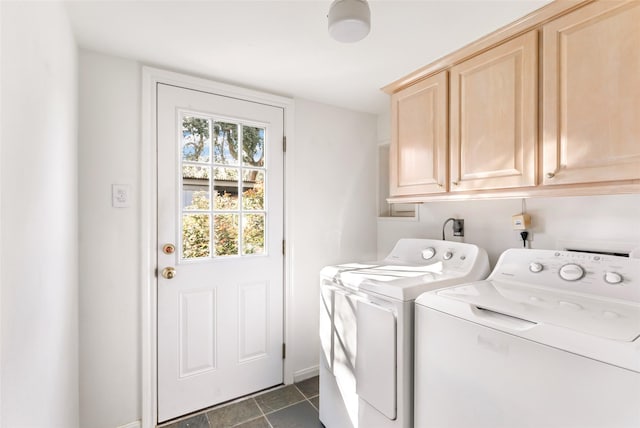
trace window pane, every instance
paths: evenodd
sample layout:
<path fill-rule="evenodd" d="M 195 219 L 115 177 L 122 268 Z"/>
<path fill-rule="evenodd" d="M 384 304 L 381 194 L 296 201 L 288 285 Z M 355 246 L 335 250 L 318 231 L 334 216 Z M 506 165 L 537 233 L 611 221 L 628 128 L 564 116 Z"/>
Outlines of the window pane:
<path fill-rule="evenodd" d="M 182 127 L 182 152 L 183 160 L 195 162 L 209 162 L 210 156 L 210 123 L 208 119 L 193 117 L 184 117 Z"/>
<path fill-rule="evenodd" d="M 236 214 L 219 214 L 214 216 L 215 256 L 223 256 L 238 255 L 238 246 L 239 226 L 238 221 L 240 217 Z"/>
<path fill-rule="evenodd" d="M 243 171 L 243 177 L 242 208 L 245 210 L 264 210 L 264 172 L 259 170 L 247 170 L 249 169 Z"/>
<path fill-rule="evenodd" d="M 189 165 L 183 167 L 183 178 L 182 182 L 183 190 L 183 197 L 182 206 L 183 210 L 208 210 L 210 207 L 210 202 L 209 185 L 210 181 L 209 174 L 209 167 L 202 167 Z"/>
<path fill-rule="evenodd" d="M 265 214 L 245 214 L 243 217 L 243 254 L 264 254 L 264 248 Z"/>
<path fill-rule="evenodd" d="M 264 165 L 264 158 L 265 150 L 264 146 L 265 128 L 260 128 L 247 126 L 243 126 L 243 165 L 263 167 Z"/>
<path fill-rule="evenodd" d="M 183 217 L 182 227 L 183 233 L 182 257 L 185 259 L 208 257 L 210 256 L 210 216 L 207 214 L 185 214 Z"/>
<path fill-rule="evenodd" d="M 229 165 L 238 165 L 238 125 L 236 124 L 223 122 L 214 122 L 214 162 L 218 164 Z"/>
<path fill-rule="evenodd" d="M 234 210 L 238 209 L 239 170 L 235 168 L 228 168 L 216 167 L 214 170 L 214 186 L 215 200 L 214 209 L 219 210 Z"/>

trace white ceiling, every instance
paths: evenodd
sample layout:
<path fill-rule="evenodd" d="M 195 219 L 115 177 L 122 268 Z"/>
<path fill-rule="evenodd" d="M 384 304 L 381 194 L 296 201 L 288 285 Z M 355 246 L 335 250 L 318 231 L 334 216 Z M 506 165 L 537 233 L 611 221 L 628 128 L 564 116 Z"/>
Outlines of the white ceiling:
<path fill-rule="evenodd" d="M 102 1 L 82 0 L 67 3 L 70 19 L 79 44 L 82 48 L 138 60 L 144 63 L 285 96 L 303 98 L 364 112 L 381 113 L 388 109 L 388 96 L 380 91 L 381 87 L 409 73 L 546 4 L 550 0 L 423 0 L 419 1 L 370 0 L 372 28 L 368 38 L 353 44 L 341 44 L 329 38 L 327 31 L 327 13 L 332 0 L 258 1 L 235 0 L 181 1 Z"/>

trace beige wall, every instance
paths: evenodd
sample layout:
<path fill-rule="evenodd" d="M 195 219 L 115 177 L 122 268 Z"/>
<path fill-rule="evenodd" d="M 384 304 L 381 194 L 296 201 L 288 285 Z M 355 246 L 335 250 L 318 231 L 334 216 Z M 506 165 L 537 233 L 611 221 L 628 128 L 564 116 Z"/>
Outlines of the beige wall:
<path fill-rule="evenodd" d="M 138 221 L 140 206 L 140 116 L 141 68 L 138 62 L 90 52 L 80 51 L 80 120 L 79 149 L 81 182 L 80 191 L 80 344 L 81 425 L 94 428 L 112 428 L 139 420 L 141 416 L 140 284 L 138 270 L 141 233 Z M 300 378 L 318 373 L 318 271 L 327 264 L 376 254 L 375 191 L 376 117 L 303 100 L 295 100 L 295 136 L 288 139 L 287 167 L 291 169 L 291 194 L 287 194 L 288 252 L 292 293 L 288 302 L 291 338 L 287 353 L 294 377 Z M 131 208 L 114 209 L 109 204 L 112 183 L 131 184 L 133 198 Z"/>
<path fill-rule="evenodd" d="M 1 91 L 2 95 L 1 216 L 1 350 L 0 355 L 1 427 L 78 428 L 78 355 L 77 140 L 77 50 L 64 10 L 57 3 L 1 2 Z"/>
<path fill-rule="evenodd" d="M 82 427 L 103 428 L 114 428 L 140 419 L 141 410 L 140 395 L 140 314 L 139 257 L 140 249 L 139 212 L 140 126 L 141 68 L 136 62 L 80 51 L 80 124 L 79 128 L 80 220 L 80 418 Z M 111 184 L 130 184 L 132 191 L 131 207 L 127 208 L 112 208 L 111 203 Z"/>
<path fill-rule="evenodd" d="M 292 206 L 292 216 L 286 220 L 293 231 L 293 252 L 289 261 L 293 264 L 292 284 L 294 297 L 291 307 L 292 313 L 294 375 L 299 378 L 306 373 L 317 374 L 319 350 L 318 336 L 319 294 L 319 282 L 318 273 L 323 266 L 357 260 L 375 258 L 376 242 L 375 201 L 376 169 L 376 116 L 346 110 L 304 100 L 296 100 L 296 125 L 293 157 L 294 179 L 294 190 L 287 200 Z"/>

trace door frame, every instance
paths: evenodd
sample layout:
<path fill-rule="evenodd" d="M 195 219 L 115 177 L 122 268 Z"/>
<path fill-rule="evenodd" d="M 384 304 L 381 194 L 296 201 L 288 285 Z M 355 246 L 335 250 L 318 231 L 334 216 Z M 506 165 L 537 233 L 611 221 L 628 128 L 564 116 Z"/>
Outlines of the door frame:
<path fill-rule="evenodd" d="M 141 134 L 140 207 L 139 220 L 140 232 L 139 241 L 140 267 L 139 271 L 140 289 L 141 361 L 141 428 L 155 428 L 157 423 L 157 270 L 156 262 L 157 218 L 156 150 L 157 146 L 156 131 L 156 86 L 161 83 L 284 108 L 284 135 L 288 143 L 284 155 L 284 238 L 287 242 L 283 270 L 283 338 L 285 344 L 290 345 L 292 336 L 291 315 L 291 305 L 293 294 L 291 282 L 293 243 L 290 218 L 291 204 L 287 197 L 293 190 L 293 164 L 294 104 L 293 99 L 201 78 L 142 65 Z M 294 376 L 291 358 L 286 358 L 283 363 L 283 380 L 286 385 L 294 382 Z"/>

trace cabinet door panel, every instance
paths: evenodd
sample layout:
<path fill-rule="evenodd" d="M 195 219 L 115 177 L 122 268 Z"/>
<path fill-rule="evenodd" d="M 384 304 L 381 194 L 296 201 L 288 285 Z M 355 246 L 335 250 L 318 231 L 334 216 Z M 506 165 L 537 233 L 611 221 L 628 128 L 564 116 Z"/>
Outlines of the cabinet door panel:
<path fill-rule="evenodd" d="M 392 140 L 390 150 L 390 192 L 392 196 L 446 192 L 447 142 L 447 72 L 442 72 L 393 95 L 392 100 Z"/>
<path fill-rule="evenodd" d="M 460 191 L 531 186 L 536 184 L 537 100 L 537 33 L 532 31 L 452 67 L 451 72 L 451 125 L 450 129 L 451 147 L 451 191 Z"/>
<path fill-rule="evenodd" d="M 543 26 L 543 184 L 548 185 L 640 179 L 640 1 L 601 1 L 590 4 Z"/>

